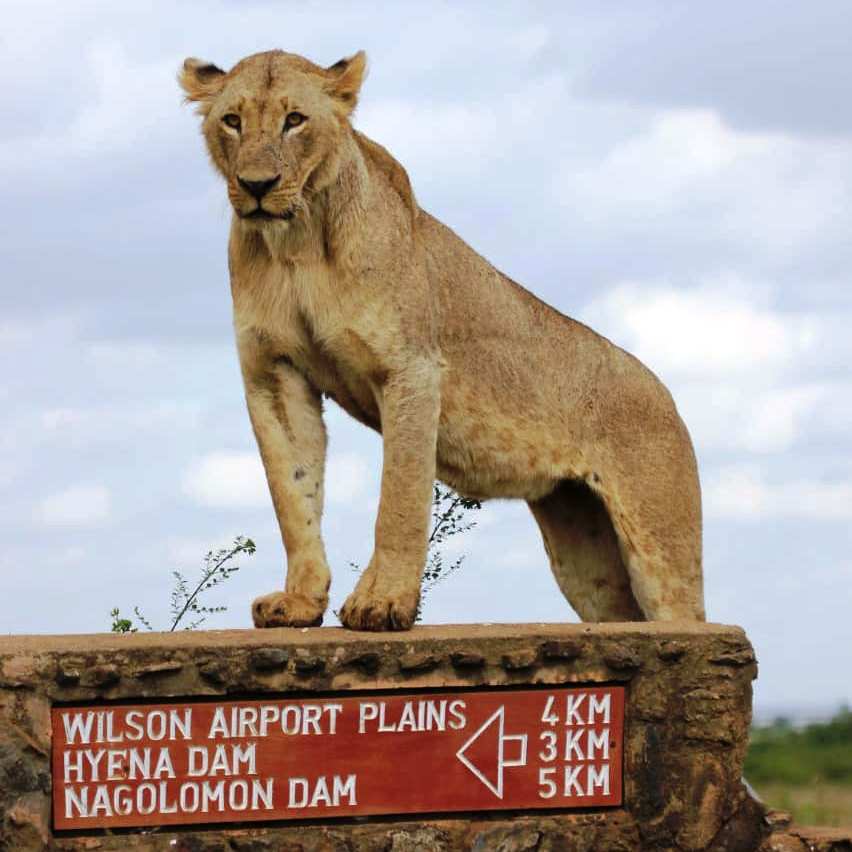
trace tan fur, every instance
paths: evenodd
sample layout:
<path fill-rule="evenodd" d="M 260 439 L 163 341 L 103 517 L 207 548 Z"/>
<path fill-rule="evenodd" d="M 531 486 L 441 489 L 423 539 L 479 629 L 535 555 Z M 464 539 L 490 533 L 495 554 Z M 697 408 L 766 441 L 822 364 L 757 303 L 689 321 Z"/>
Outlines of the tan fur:
<path fill-rule="evenodd" d="M 248 405 L 288 557 L 285 589 L 254 601 L 253 614 L 256 626 L 319 624 L 327 605 L 330 576 L 320 531 L 326 439 L 321 398 L 328 395 L 361 422 L 383 433 L 384 461 L 373 557 L 340 614 L 345 626 L 358 629 L 406 629 L 413 623 L 425 557 L 433 479 L 437 476 L 466 496 L 526 499 L 539 523 L 557 582 L 584 620 L 703 619 L 700 494 L 693 448 L 668 391 L 640 362 L 586 327 L 562 315 L 504 276 L 416 203 L 405 171 L 384 148 L 352 129 L 350 118 L 365 71 L 363 52 L 325 69 L 295 55 L 276 51 L 249 56 L 227 73 L 197 60 L 187 60 L 179 78 L 189 100 L 197 103 L 211 160 L 226 181 L 234 210 L 229 253 L 236 334 Z M 241 181 L 278 181 L 258 202 Z M 284 132 L 286 116 L 295 111 L 307 120 Z M 260 203 L 270 219 L 246 218 Z"/>

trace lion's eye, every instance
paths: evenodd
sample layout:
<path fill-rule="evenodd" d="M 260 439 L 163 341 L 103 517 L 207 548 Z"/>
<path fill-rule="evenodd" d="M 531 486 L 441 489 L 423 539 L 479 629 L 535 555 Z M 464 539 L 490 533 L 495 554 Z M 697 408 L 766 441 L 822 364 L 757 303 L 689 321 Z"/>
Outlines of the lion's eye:
<path fill-rule="evenodd" d="M 241 126 L 241 121 L 239 116 L 232 113 L 230 113 L 223 116 L 222 120 L 227 126 L 239 131 Z"/>
<path fill-rule="evenodd" d="M 300 125 L 306 121 L 306 116 L 298 112 L 289 112 L 285 119 L 284 126 L 284 132 Z"/>

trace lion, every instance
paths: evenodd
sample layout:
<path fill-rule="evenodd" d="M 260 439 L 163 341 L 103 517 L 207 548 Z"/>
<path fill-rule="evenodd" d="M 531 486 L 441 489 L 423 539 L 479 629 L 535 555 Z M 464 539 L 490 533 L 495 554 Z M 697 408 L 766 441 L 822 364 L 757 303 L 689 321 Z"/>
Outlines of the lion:
<path fill-rule="evenodd" d="M 275 50 L 248 56 L 228 71 L 190 57 L 178 76 L 187 100 L 197 105 L 211 163 L 225 180 L 233 213 L 228 246 L 235 331 L 247 405 L 286 551 L 285 588 L 254 600 L 252 612 L 256 627 L 320 625 L 327 606 L 331 576 L 321 533 L 326 435 L 323 419 L 324 396 L 383 437 L 383 465 L 373 555 L 338 616 L 345 627 L 357 630 L 409 630 L 417 610 L 426 555 L 432 491 L 436 477 L 468 498 L 523 498 L 537 521 L 556 582 L 583 621 L 703 620 L 701 504 L 696 460 L 690 438 L 667 389 L 641 362 L 586 326 L 560 313 L 491 265 L 416 202 L 407 173 L 387 150 L 354 128 L 351 121 L 367 66 L 364 51 L 324 68 L 298 55 Z"/>

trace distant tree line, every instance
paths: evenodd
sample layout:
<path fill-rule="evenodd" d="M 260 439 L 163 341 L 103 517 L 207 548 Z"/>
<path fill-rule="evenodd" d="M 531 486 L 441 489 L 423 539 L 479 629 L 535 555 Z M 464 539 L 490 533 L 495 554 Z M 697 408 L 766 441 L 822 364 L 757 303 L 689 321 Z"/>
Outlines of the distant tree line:
<path fill-rule="evenodd" d="M 830 721 L 798 727 L 785 719 L 779 719 L 769 725 L 755 727 L 752 732 L 750 746 L 745 765 L 745 777 L 759 790 L 761 784 L 786 784 L 792 786 L 803 786 L 823 783 L 852 786 L 852 710 L 845 706 Z"/>

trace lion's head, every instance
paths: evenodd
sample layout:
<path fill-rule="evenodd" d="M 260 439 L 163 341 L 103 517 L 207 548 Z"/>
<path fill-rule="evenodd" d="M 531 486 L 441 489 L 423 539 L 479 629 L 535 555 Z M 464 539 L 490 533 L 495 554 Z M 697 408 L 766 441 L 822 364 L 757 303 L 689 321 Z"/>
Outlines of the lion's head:
<path fill-rule="evenodd" d="M 178 78 L 188 101 L 195 102 L 203 119 L 202 128 L 212 162 L 227 182 L 228 196 L 235 212 L 245 224 L 260 227 L 287 227 L 290 220 L 306 211 L 309 197 L 329 184 L 337 176 L 341 136 L 346 130 L 365 73 L 366 57 L 362 51 L 325 69 L 299 56 L 276 50 L 246 57 L 226 73 L 215 65 L 192 58 L 186 60 Z"/>

